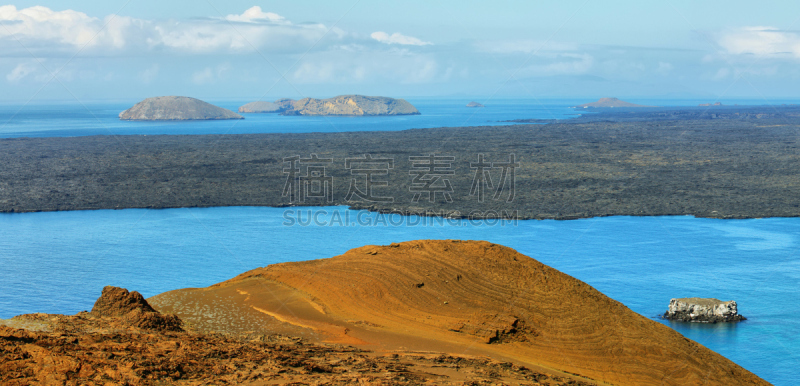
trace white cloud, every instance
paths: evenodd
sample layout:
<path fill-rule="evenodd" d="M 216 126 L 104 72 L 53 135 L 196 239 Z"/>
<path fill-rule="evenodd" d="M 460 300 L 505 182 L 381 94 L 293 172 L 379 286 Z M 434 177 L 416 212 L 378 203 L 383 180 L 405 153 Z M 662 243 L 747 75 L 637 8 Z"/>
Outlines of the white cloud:
<path fill-rule="evenodd" d="M 476 43 L 475 46 L 479 51 L 483 52 L 503 54 L 512 54 L 519 53 L 528 54 L 542 52 L 549 52 L 556 51 L 560 52 L 567 51 L 578 51 L 578 46 L 574 44 L 559 42 L 531 40 L 514 40 L 510 41 L 481 41 Z"/>
<path fill-rule="evenodd" d="M 10 82 L 17 82 L 21 80 L 36 70 L 36 64 L 32 63 L 20 63 L 9 73 L 6 75 L 6 79 Z"/>
<path fill-rule="evenodd" d="M 7 54 L 14 51 L 18 54 L 56 55 L 68 56 L 81 49 L 88 53 L 106 55 L 140 53 L 247 53 L 257 51 L 304 51 L 314 43 L 325 37 L 318 49 L 323 49 L 332 41 L 339 44 L 348 35 L 336 27 L 330 31 L 322 24 L 293 24 L 278 14 L 263 11 L 260 7 L 252 7 L 240 15 L 229 15 L 222 19 L 200 19 L 184 21 L 154 21 L 111 15 L 101 19 L 72 10 L 56 11 L 40 6 L 21 9 L 9 5 L 0 7 L 0 22 L 5 27 L 0 29 L 0 49 Z M 18 43 L 22 43 L 26 49 L 21 49 Z"/>
<path fill-rule="evenodd" d="M 717 35 L 717 42 L 727 53 L 736 55 L 749 54 L 761 57 L 778 57 L 783 56 L 796 57 L 800 57 L 800 35 L 794 32 L 782 31 L 776 28 L 770 27 L 745 27 L 739 29 L 726 31 Z"/>
<path fill-rule="evenodd" d="M 199 71 L 195 71 L 192 76 L 192 81 L 197 84 L 205 84 L 210 82 L 214 79 L 214 75 L 212 70 L 209 66 L 204 69 Z"/>
<path fill-rule="evenodd" d="M 753 66 L 737 68 L 732 68 L 722 67 L 713 75 L 712 80 L 718 81 L 727 79 L 728 78 L 738 78 L 745 75 L 760 76 L 773 76 L 779 74 L 779 66 Z"/>
<path fill-rule="evenodd" d="M 594 66 L 594 57 L 588 54 L 568 53 L 548 53 L 546 54 L 540 54 L 536 56 L 538 63 L 527 67 L 519 71 L 518 75 L 523 77 L 528 76 L 543 76 L 566 75 L 579 75 L 587 73 Z"/>
<path fill-rule="evenodd" d="M 291 83 L 306 84 L 337 83 L 346 84 L 350 83 L 383 82 L 406 84 L 413 84 L 443 81 L 447 69 L 442 70 L 434 56 L 414 54 L 403 49 L 372 52 L 352 52 L 334 51 L 322 52 L 308 55 L 291 75 Z"/>
<path fill-rule="evenodd" d="M 206 53 L 223 52 L 240 53 L 253 52 L 257 50 L 278 50 L 301 51 L 306 49 L 325 35 L 327 29 L 321 25 L 308 25 L 296 26 L 290 25 L 248 24 L 232 27 L 225 23 L 200 21 L 192 23 L 172 23 L 154 27 L 159 37 L 151 45 L 161 45 L 173 50 L 192 53 Z"/>
<path fill-rule="evenodd" d="M 223 63 L 215 68 L 207 67 L 201 70 L 194 72 L 192 76 L 192 81 L 196 84 L 201 85 L 215 82 L 217 80 L 221 80 L 226 78 L 229 71 L 231 67 L 229 63 Z"/>
<path fill-rule="evenodd" d="M 388 44 L 410 45 L 419 46 L 432 45 L 432 43 L 423 41 L 415 37 L 408 36 L 398 33 L 394 33 L 390 35 L 388 33 L 380 31 L 376 31 L 371 34 L 371 38 L 381 43 Z"/>
<path fill-rule="evenodd" d="M 109 15 L 103 20 L 72 10 L 56 11 L 40 6 L 36 6 L 19 10 L 13 5 L 0 6 L 0 21 L 4 26 L 0 31 L 0 40 L 19 42 L 31 49 L 55 45 L 75 47 L 99 47 L 120 49 L 125 47 L 129 36 L 133 30 L 142 30 L 143 21 L 121 16 Z"/>
<path fill-rule="evenodd" d="M 230 21 L 250 23 L 265 22 L 284 24 L 292 24 L 283 17 L 277 14 L 270 12 L 263 12 L 260 6 L 253 6 L 240 15 L 228 15 L 223 19 Z"/>
<path fill-rule="evenodd" d="M 715 80 L 722 80 L 726 78 L 730 75 L 731 75 L 731 71 L 727 68 L 723 68 L 725 67 L 719 69 L 713 77 L 712 79 Z"/>
<path fill-rule="evenodd" d="M 671 63 L 665 62 L 659 62 L 655 72 L 661 75 L 667 75 L 672 71 L 674 67 Z"/>

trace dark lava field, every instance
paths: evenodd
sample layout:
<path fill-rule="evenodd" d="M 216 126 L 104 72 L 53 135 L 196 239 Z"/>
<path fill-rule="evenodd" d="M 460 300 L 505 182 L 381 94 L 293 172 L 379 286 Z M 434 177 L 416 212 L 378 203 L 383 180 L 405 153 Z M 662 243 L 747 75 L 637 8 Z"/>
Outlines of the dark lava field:
<path fill-rule="evenodd" d="M 599 113 L 592 118 L 552 123 L 459 128 L 418 129 L 396 132 L 370 132 L 291 134 L 147 136 L 106 136 L 59 138 L 22 138 L 0 139 L 0 212 L 18 212 L 97 209 L 235 206 L 296 206 L 341 205 L 374 210 L 458 217 L 506 217 L 545 219 L 567 219 L 616 215 L 689 215 L 720 218 L 793 217 L 800 215 L 800 158 L 798 152 L 800 121 L 794 108 L 750 110 L 740 114 L 731 108 L 716 112 L 698 108 L 688 112 Z"/>

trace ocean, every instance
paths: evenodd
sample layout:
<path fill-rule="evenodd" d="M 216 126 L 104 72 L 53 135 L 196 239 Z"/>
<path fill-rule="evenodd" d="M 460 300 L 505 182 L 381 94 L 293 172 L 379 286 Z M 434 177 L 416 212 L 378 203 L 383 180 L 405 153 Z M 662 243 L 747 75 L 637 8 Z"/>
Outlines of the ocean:
<path fill-rule="evenodd" d="M 0 104 L 0 137 L 34 137 L 112 135 L 210 134 L 292 133 L 366 131 L 389 131 L 450 126 L 473 126 L 507 124 L 498 121 L 530 118 L 567 119 L 575 116 L 576 112 L 569 107 L 581 102 L 567 100 L 547 101 L 508 99 L 494 101 L 483 108 L 469 108 L 465 105 L 471 100 L 411 99 L 412 103 L 420 110 L 421 115 L 377 117 L 320 117 L 282 116 L 278 114 L 243 114 L 245 120 L 173 122 L 138 122 L 122 121 L 118 119 L 119 113 L 133 105 L 135 101 L 124 103 L 75 103 L 26 105 Z M 219 106 L 235 111 L 246 101 L 209 101 Z"/>
<path fill-rule="evenodd" d="M 584 113 L 569 107 L 588 102 L 587 99 L 489 99 L 477 98 L 406 98 L 420 111 L 422 115 L 385 117 L 319 117 L 281 116 L 277 114 L 245 114 L 243 120 L 172 122 L 139 122 L 119 121 L 118 114 L 138 101 L 112 102 L 77 102 L 17 104 L 13 103 L 0 103 L 0 138 L 23 137 L 49 137 L 109 135 L 211 134 L 292 133 L 364 131 L 393 131 L 422 128 L 493 125 L 508 124 L 500 121 L 519 119 L 568 119 Z M 634 101 L 643 104 L 661 106 L 694 106 L 708 100 L 646 99 Z M 722 102 L 726 104 L 767 104 L 798 103 L 798 100 L 736 100 Z M 208 100 L 208 102 L 236 111 L 238 107 L 250 101 Z M 485 104 L 486 108 L 469 108 L 465 105 L 472 100 Z"/>
<path fill-rule="evenodd" d="M 800 367 L 800 330 L 798 292 L 800 281 L 800 218 L 777 218 L 742 220 L 718 220 L 687 217 L 611 217 L 568 221 L 456 222 L 408 217 L 378 221 L 377 214 L 338 208 L 318 208 L 320 224 L 286 226 L 292 216 L 308 217 L 310 208 L 225 207 L 153 210 L 135 209 L 11 214 L 0 214 L 0 319 L 31 312 L 72 313 L 90 309 L 104 285 L 114 285 L 136 290 L 149 297 L 171 289 L 208 286 L 254 268 L 281 262 L 331 257 L 358 246 L 421 239 L 468 239 L 485 240 L 506 245 L 590 284 L 640 314 L 671 327 L 778 386 L 795 384 L 795 369 Z M 249 115 L 241 121 L 160 123 L 120 122 L 115 116 L 130 104 L 58 104 L 25 106 L 0 105 L 0 137 L 46 136 L 196 134 L 394 130 L 429 127 L 498 124 L 499 120 L 530 118 L 569 118 L 575 112 L 567 107 L 583 101 L 497 101 L 480 110 L 463 107 L 470 99 L 413 101 L 424 115 L 407 117 L 319 118 Z M 736 324 L 701 325 L 669 322 L 660 319 L 671 298 L 692 296 L 736 300 L 747 321 Z M 351 220 L 347 223 L 330 222 L 333 212 Z M 217 103 L 227 108 L 237 107 L 239 102 Z"/>

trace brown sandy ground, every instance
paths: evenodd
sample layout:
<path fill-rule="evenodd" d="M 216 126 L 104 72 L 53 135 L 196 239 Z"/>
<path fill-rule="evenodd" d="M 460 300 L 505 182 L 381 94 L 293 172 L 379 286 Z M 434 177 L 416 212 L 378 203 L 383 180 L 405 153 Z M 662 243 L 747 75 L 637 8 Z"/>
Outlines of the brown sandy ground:
<path fill-rule="evenodd" d="M 0 323 L 0 385 L 213 385 L 226 384 L 259 385 L 412 385 L 425 384 L 448 385 L 590 385 L 570 378 L 541 373 L 524 367 L 487 358 L 416 352 L 377 353 L 339 345 L 316 345 L 304 343 L 300 339 L 276 335 L 228 335 L 185 332 L 175 315 L 164 315 L 157 312 L 137 293 L 107 286 L 91 312 L 72 316 L 39 314 L 22 315 Z"/>
<path fill-rule="evenodd" d="M 236 334 L 282 334 L 301 337 L 315 343 L 343 344 L 378 352 L 407 351 L 445 352 L 451 355 L 486 356 L 543 372 L 565 376 L 570 374 L 597 382 L 618 385 L 764 385 L 768 383 L 720 355 L 688 339 L 666 326 L 639 315 L 580 281 L 546 266 L 509 248 L 489 242 L 446 241 L 415 241 L 385 246 L 364 246 L 330 259 L 272 265 L 245 273 L 228 281 L 206 288 L 171 291 L 151 298 L 150 302 L 159 311 L 177 314 L 194 331 Z"/>

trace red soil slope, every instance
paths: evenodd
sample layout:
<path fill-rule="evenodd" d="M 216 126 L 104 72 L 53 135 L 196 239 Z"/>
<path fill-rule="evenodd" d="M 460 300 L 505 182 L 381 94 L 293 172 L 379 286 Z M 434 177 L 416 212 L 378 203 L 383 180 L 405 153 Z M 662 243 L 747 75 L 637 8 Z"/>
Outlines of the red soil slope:
<path fill-rule="evenodd" d="M 509 248 L 485 242 L 459 241 L 414 241 L 387 246 L 366 246 L 329 259 L 274 265 L 254 270 L 209 288 L 172 291 L 149 299 L 157 310 L 178 314 L 190 329 L 236 333 L 279 332 L 325 342 L 340 343 L 378 350 L 418 350 L 489 356 L 557 374 L 570 374 L 603 383 L 619 385 L 768 385 L 764 381 L 718 354 L 684 337 L 670 328 L 639 315 L 580 281 L 546 266 Z"/>

